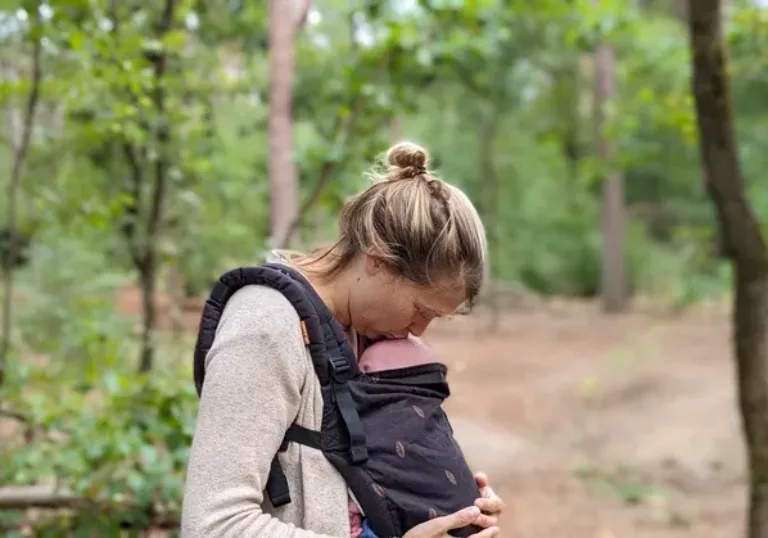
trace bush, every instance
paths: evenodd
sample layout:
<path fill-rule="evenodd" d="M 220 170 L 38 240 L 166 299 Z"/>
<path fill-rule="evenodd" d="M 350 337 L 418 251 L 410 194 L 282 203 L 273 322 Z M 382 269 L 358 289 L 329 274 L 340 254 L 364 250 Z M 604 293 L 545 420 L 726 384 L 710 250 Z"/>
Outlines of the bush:
<path fill-rule="evenodd" d="M 42 237 L 33 250 L 29 266 L 19 273 L 18 293 L 23 298 L 17 310 L 17 320 L 23 348 L 35 354 L 43 354 L 54 358 L 58 363 L 72 365 L 81 372 L 81 381 L 85 382 L 101 370 L 119 361 L 130 346 L 132 335 L 132 323 L 115 311 L 114 292 L 117 285 L 125 281 L 125 277 L 110 270 L 103 254 L 89 247 L 87 241 L 56 234 L 51 230 L 50 237 Z"/>
<path fill-rule="evenodd" d="M 159 370 L 147 377 L 107 370 L 90 391 L 80 392 L 34 368 L 27 368 L 12 375 L 17 387 L 25 387 L 23 398 L 6 392 L 6 398 L 15 396 L 8 405 L 28 417 L 31 428 L 38 432 L 29 443 L 10 443 L 0 454 L 0 480 L 6 484 L 30 484 L 55 483 L 95 503 L 99 510 L 85 509 L 46 521 L 42 528 L 81 533 L 76 535 L 101 536 L 113 535 L 122 527 L 129 526 L 134 529 L 147 529 L 160 522 L 177 521 L 180 512 L 187 455 L 194 429 L 197 399 L 190 377 L 178 371 L 163 373 Z"/>

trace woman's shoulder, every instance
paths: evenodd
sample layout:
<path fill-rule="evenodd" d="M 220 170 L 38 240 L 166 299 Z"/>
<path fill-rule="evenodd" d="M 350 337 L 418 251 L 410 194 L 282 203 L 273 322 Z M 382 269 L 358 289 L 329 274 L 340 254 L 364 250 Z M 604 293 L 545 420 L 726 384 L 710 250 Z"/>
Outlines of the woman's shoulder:
<path fill-rule="evenodd" d="M 226 303 L 217 327 L 213 344 L 205 359 L 207 371 L 214 365 L 214 369 L 225 371 L 227 376 L 244 376 L 250 380 L 265 376 L 265 368 L 271 371 L 277 366 L 285 379 L 290 379 L 292 384 L 300 385 L 307 370 L 306 349 L 302 335 L 299 316 L 289 301 L 278 291 L 268 286 L 248 285 L 235 292 Z M 265 356 L 270 360 L 259 360 Z"/>
<path fill-rule="evenodd" d="M 241 288 L 231 295 L 224 308 L 216 332 L 216 341 L 248 341 L 250 346 L 257 347 L 267 346 L 281 348 L 286 352 L 294 352 L 304 347 L 299 316 L 293 306 L 284 295 L 277 290 L 268 286 L 250 285 Z"/>
<path fill-rule="evenodd" d="M 297 322 L 299 319 L 298 315 L 288 299 L 279 291 L 269 286 L 263 285 L 247 285 L 234 292 L 227 302 L 223 311 L 223 315 L 244 315 L 255 316 L 264 318 L 277 315 L 281 320 L 288 318 Z"/>
<path fill-rule="evenodd" d="M 224 327 L 239 327 L 243 331 L 255 334 L 280 336 L 290 334 L 300 338 L 300 319 L 295 309 L 286 297 L 279 291 L 269 286 L 255 285 L 248 285 L 236 291 L 229 299 L 224 307 L 219 325 L 219 331 Z"/>

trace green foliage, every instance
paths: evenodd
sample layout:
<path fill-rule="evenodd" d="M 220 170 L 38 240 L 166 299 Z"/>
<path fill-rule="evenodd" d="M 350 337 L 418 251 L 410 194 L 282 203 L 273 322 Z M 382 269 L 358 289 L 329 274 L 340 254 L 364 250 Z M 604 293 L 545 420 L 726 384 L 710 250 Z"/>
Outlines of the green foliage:
<path fill-rule="evenodd" d="M 60 517 L 46 522 L 50 532 L 76 531 L 84 536 L 94 532 L 113 534 L 126 524 L 138 529 L 150 528 L 159 518 L 178 519 L 188 450 L 194 428 L 197 397 L 185 371 L 159 372 L 149 377 L 107 368 L 90 390 L 80 390 L 57 382 L 50 369 L 61 371 L 55 366 L 21 368 L 13 373 L 14 383 L 24 387 L 23 395 L 7 390 L 4 400 L 27 417 L 35 436 L 22 447 L 14 446 L 0 454 L 0 483 L 19 484 L 52 482 L 91 502 L 98 508 Z"/>
<path fill-rule="evenodd" d="M 81 382 L 87 383 L 103 369 L 114 366 L 122 358 L 121 354 L 131 337 L 131 325 L 114 311 L 115 287 L 125 281 L 124 277 L 109 272 L 103 253 L 89 249 L 82 239 L 50 232 L 38 238 L 31 264 L 23 273 L 18 292 L 23 299 L 18 314 L 24 348 L 36 354 L 48 356 L 57 361 L 76 365 L 80 368 Z"/>

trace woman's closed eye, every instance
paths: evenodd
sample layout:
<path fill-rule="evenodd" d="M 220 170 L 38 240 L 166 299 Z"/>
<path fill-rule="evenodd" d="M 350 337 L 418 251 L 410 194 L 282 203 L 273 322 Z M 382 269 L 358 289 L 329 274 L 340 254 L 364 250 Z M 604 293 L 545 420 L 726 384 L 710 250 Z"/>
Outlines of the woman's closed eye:
<path fill-rule="evenodd" d="M 434 314 L 430 315 L 426 308 L 416 303 L 415 307 L 415 311 L 420 321 L 429 322 L 434 317 Z"/>

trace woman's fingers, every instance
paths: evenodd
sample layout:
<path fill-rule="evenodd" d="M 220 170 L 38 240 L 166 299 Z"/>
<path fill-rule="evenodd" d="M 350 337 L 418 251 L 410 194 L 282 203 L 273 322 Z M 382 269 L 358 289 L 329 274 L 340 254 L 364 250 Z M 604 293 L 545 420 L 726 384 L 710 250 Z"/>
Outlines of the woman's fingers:
<path fill-rule="evenodd" d="M 498 497 L 490 486 L 487 475 L 481 472 L 479 472 L 474 475 L 477 486 L 480 489 L 481 497 L 476 500 L 474 504 L 481 509 L 482 515 L 478 517 L 474 524 L 487 530 L 494 528 L 498 525 L 500 515 L 504 509 L 504 504 L 502 499 Z"/>
<path fill-rule="evenodd" d="M 470 538 L 494 538 L 498 537 L 500 533 L 500 529 L 497 527 L 490 527 L 478 533 L 471 535 Z"/>
<path fill-rule="evenodd" d="M 483 489 L 489 486 L 488 477 L 484 472 L 479 472 L 474 474 L 475 481 L 479 489 Z"/>
<path fill-rule="evenodd" d="M 451 514 L 433 519 L 426 524 L 433 523 L 438 536 L 447 533 L 448 531 L 464 527 L 473 523 L 481 516 L 480 510 L 475 505 L 458 511 Z"/>
<path fill-rule="evenodd" d="M 486 474 L 482 472 L 477 472 L 474 476 L 476 484 L 480 490 L 481 496 L 475 503 L 476 506 L 480 507 L 484 514 L 499 516 L 504 509 L 504 504 L 502 499 L 495 494 L 494 490 L 490 487 L 488 478 Z"/>
<path fill-rule="evenodd" d="M 461 528 L 472 524 L 484 529 L 469 538 L 496 538 L 500 532 L 498 526 L 498 516 L 503 508 L 503 502 L 493 492 L 489 487 L 485 486 L 486 493 L 490 497 L 484 497 L 476 500 L 474 506 L 463 509 L 448 515 L 432 519 L 418 525 L 406 533 L 405 538 L 450 538 L 448 531 Z"/>
<path fill-rule="evenodd" d="M 498 525 L 498 517 L 491 515 L 482 514 L 475 520 L 473 524 L 483 528 L 487 528 Z"/>
<path fill-rule="evenodd" d="M 448 515 L 435 518 L 422 523 L 414 527 L 405 534 L 403 538 L 442 538 L 448 535 L 448 531 L 464 527 L 473 523 L 481 516 L 480 509 L 475 506 L 471 506 Z M 489 535 L 489 537 L 482 536 L 479 538 L 488 538 L 495 535 Z"/>
<path fill-rule="evenodd" d="M 474 504 L 485 514 L 497 516 L 500 515 L 504 508 L 503 500 L 490 490 L 490 496 L 484 496 L 481 498 L 476 499 Z"/>

